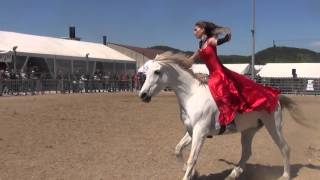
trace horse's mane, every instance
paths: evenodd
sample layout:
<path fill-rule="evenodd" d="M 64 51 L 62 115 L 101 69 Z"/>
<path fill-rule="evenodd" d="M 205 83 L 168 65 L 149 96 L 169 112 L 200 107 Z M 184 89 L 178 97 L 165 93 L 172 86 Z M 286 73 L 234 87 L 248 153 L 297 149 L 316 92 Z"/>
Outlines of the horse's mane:
<path fill-rule="evenodd" d="M 166 51 L 166 52 L 156 56 L 154 60 L 160 62 L 171 65 L 169 64 L 171 63 L 176 64 L 180 66 L 181 68 L 189 73 L 202 84 L 207 84 L 207 81 L 208 75 L 201 73 L 195 73 L 190 69 L 192 65 L 188 61 L 189 56 L 184 53 L 174 53 L 170 51 Z"/>

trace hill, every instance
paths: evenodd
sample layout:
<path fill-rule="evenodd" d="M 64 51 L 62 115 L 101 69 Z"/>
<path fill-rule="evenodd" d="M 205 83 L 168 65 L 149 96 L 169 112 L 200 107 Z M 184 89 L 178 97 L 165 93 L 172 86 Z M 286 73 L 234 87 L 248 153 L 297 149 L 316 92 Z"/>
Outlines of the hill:
<path fill-rule="evenodd" d="M 256 54 L 257 63 L 261 64 L 270 63 L 275 62 L 273 63 L 280 62 L 284 63 L 291 62 L 301 63 L 303 62 L 307 63 L 314 62 L 319 62 L 320 64 L 320 53 L 315 52 L 307 49 L 296 48 L 292 47 L 272 47 L 261 51 Z"/>
<path fill-rule="evenodd" d="M 256 64 L 277 63 L 275 62 L 282 63 L 300 63 L 304 62 L 307 63 L 316 62 L 320 63 L 320 53 L 319 53 L 306 49 L 290 47 L 271 47 L 257 52 L 255 57 L 256 59 Z M 223 63 L 249 63 L 251 60 L 251 56 L 229 55 L 221 55 L 220 58 Z M 167 46 L 153 46 L 148 48 L 153 49 L 159 49 L 165 51 L 181 52 L 190 55 L 194 52 L 188 51 L 184 51 L 174 48 Z"/>

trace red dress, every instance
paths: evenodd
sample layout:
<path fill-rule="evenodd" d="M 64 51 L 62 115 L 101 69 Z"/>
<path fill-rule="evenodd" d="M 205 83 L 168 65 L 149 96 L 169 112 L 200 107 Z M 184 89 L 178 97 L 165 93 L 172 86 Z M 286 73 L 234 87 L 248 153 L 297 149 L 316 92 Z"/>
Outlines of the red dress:
<path fill-rule="evenodd" d="M 208 84 L 210 91 L 217 105 L 220 112 L 219 121 L 221 125 L 226 125 L 232 122 L 235 117 L 237 113 L 266 110 L 268 112 L 273 112 L 277 106 L 278 98 L 280 91 L 277 89 L 270 87 L 264 86 L 253 81 L 245 76 L 232 71 L 223 66 L 219 59 L 217 55 L 217 51 L 216 46 L 208 45 L 205 49 L 201 49 L 199 54 L 201 59 L 206 65 L 209 71 L 209 75 Z"/>

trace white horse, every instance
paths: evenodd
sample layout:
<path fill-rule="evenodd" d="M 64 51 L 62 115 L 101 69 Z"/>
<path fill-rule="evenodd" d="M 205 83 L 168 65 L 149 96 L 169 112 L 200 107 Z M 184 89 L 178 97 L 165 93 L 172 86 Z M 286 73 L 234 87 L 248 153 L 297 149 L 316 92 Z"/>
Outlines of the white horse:
<path fill-rule="evenodd" d="M 180 107 L 180 116 L 182 121 L 186 128 L 186 132 L 184 136 L 176 146 L 175 151 L 176 156 L 181 160 L 182 158 L 182 150 L 192 142 L 191 149 L 187 162 L 184 166 L 185 174 L 182 180 L 188 180 L 195 176 L 195 167 L 200 151 L 205 139 L 210 136 L 217 135 L 219 130 L 215 128 L 215 122 L 219 115 L 219 111 L 207 85 L 200 82 L 190 70 L 184 67 L 180 62 L 185 58 L 180 55 L 174 55 L 163 55 L 157 56 L 154 62 L 150 67 L 146 75 L 146 80 L 138 96 L 145 102 L 151 101 L 151 98 L 157 94 L 166 87 L 170 87 L 176 94 Z M 243 172 L 245 165 L 251 154 L 251 150 L 252 140 L 256 132 L 264 125 L 281 152 L 283 158 L 284 170 L 282 177 L 279 179 L 290 179 L 290 168 L 289 157 L 290 151 L 282 132 L 282 110 L 281 106 L 286 107 L 295 120 L 298 120 L 294 113 L 297 113 L 295 104 L 289 97 L 281 96 L 275 111 L 271 113 L 264 111 L 255 111 L 248 113 L 238 114 L 235 119 L 237 131 L 241 133 L 242 154 L 239 162 L 226 179 L 235 179 Z"/>

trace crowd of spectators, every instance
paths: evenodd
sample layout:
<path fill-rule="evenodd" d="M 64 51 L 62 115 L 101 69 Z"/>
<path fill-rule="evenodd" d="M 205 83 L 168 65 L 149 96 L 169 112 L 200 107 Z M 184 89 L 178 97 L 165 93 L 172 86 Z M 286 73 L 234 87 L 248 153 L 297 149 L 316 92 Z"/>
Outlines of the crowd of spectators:
<path fill-rule="evenodd" d="M 25 72 L 21 71 L 15 74 L 12 70 L 6 69 L 0 69 L 0 95 L 5 93 L 18 94 L 21 92 L 25 94 L 28 92 L 35 94 L 39 93 L 44 94 L 45 91 L 52 91 L 64 93 L 71 92 L 75 93 L 78 92 L 102 92 L 106 91 L 110 92 L 125 91 L 133 91 L 140 90 L 142 86 L 145 79 L 145 75 L 141 73 L 135 73 L 105 72 L 98 70 L 91 75 L 83 73 L 77 72 L 73 74 L 63 73 L 59 70 L 55 79 L 50 73 L 44 73 L 40 71 L 36 66 L 29 71 Z"/>
<path fill-rule="evenodd" d="M 37 67 L 33 67 L 29 72 L 25 72 L 21 70 L 22 71 L 16 72 L 15 72 L 11 69 L 6 68 L 4 69 L 0 69 L 0 80 L 19 79 L 49 79 L 50 77 L 51 76 L 47 73 L 41 73 Z"/>

